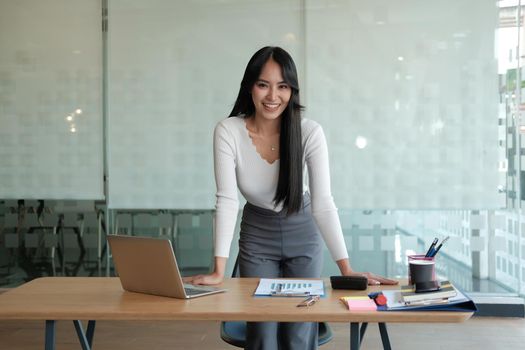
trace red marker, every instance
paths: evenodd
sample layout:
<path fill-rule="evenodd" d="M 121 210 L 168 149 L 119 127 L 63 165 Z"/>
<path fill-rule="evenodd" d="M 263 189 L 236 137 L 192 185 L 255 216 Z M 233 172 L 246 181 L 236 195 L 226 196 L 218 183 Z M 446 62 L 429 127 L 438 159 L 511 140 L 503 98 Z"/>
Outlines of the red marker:
<path fill-rule="evenodd" d="M 385 296 L 381 293 L 382 294 L 378 294 L 374 299 L 375 303 L 379 306 L 383 306 L 387 304 L 387 300 Z"/>

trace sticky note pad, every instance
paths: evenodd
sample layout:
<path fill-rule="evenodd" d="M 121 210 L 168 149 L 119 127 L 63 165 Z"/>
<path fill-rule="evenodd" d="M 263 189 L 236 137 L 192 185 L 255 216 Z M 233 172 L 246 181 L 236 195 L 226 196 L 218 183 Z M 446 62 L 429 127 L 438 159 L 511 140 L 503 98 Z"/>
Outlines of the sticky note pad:
<path fill-rule="evenodd" d="M 346 304 L 350 311 L 373 311 L 377 310 L 375 302 L 367 296 L 362 296 L 364 297 L 343 297 L 342 296 L 341 301 Z"/>

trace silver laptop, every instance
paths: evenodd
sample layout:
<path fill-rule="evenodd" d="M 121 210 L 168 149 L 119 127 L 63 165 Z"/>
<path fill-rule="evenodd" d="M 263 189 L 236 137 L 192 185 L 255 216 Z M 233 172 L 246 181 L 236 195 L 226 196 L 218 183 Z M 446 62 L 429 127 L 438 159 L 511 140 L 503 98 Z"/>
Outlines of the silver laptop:
<path fill-rule="evenodd" d="M 226 291 L 215 287 L 190 285 L 183 283 L 170 240 L 145 237 L 109 235 L 107 237 L 111 250 L 116 270 L 119 276 L 123 289 L 129 291 L 184 299 L 193 298 Z"/>

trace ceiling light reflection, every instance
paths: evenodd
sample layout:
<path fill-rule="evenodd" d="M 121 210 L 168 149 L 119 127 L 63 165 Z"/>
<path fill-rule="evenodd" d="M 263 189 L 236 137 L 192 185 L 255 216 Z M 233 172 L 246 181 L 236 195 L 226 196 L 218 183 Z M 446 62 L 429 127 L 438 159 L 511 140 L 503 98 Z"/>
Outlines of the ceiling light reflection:
<path fill-rule="evenodd" d="M 360 149 L 364 149 L 367 145 L 367 139 L 365 137 L 361 136 L 357 136 L 355 142 L 356 147 Z"/>
<path fill-rule="evenodd" d="M 74 124 L 75 120 L 75 118 L 79 116 L 83 113 L 82 109 L 78 108 L 76 108 L 76 109 L 67 115 L 66 118 L 65 118 L 68 124 L 68 128 L 71 133 L 76 133 L 77 131 L 76 125 Z"/>
<path fill-rule="evenodd" d="M 400 263 L 402 261 L 401 242 L 401 238 L 399 234 L 397 234 L 393 237 L 395 237 L 394 242 L 394 249 L 395 259 L 396 263 Z"/>
<path fill-rule="evenodd" d="M 295 42 L 296 40 L 296 35 L 293 33 L 289 32 L 285 34 L 283 38 L 285 42 Z"/>

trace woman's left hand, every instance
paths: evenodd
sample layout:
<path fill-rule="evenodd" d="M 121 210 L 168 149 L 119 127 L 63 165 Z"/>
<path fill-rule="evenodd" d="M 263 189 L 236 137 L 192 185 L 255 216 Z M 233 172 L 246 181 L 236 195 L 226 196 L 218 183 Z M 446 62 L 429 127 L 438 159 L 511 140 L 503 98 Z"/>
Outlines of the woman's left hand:
<path fill-rule="evenodd" d="M 355 272 L 351 267 L 348 258 L 344 258 L 336 261 L 337 264 L 340 270 L 342 275 L 347 276 L 360 276 L 367 277 L 368 281 L 368 285 L 378 285 L 382 284 L 387 285 L 397 285 L 399 282 L 396 280 L 389 279 L 369 272 Z"/>
<path fill-rule="evenodd" d="M 378 285 L 382 284 L 385 285 L 396 285 L 399 283 L 397 280 L 389 279 L 379 275 L 374 274 L 370 272 L 352 272 L 348 274 L 345 275 L 352 276 L 362 276 L 367 277 L 368 281 L 368 285 Z"/>

